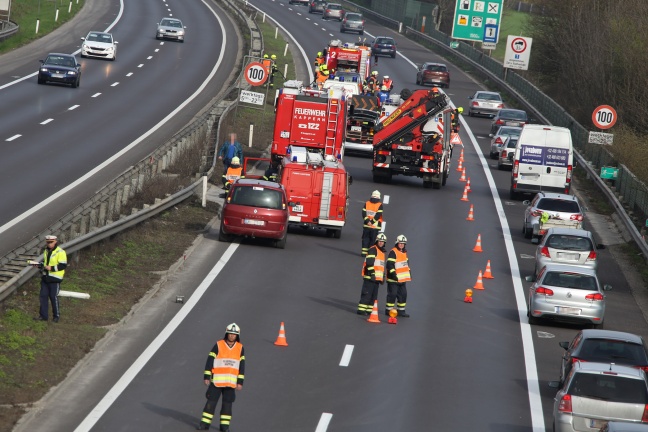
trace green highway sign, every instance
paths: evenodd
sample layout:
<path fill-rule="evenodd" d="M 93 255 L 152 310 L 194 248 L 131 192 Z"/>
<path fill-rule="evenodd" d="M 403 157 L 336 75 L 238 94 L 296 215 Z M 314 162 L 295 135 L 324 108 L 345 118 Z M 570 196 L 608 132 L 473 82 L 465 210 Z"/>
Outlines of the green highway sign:
<path fill-rule="evenodd" d="M 605 179 L 616 180 L 618 176 L 618 168 L 612 167 L 601 167 L 600 176 L 601 179 Z"/>
<path fill-rule="evenodd" d="M 492 43 L 497 43 L 501 26 L 501 20 L 504 0 L 457 0 L 455 10 L 452 33 L 451 38 L 480 42 L 484 41 Z"/>

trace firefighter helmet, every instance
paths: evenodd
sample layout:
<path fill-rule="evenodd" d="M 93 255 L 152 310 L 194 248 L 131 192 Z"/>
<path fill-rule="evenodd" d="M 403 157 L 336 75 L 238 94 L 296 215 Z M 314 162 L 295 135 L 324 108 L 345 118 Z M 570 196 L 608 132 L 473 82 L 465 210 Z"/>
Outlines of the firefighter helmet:
<path fill-rule="evenodd" d="M 378 242 L 383 241 L 381 242 L 386 242 L 387 238 L 387 236 L 383 233 L 382 232 L 378 234 L 376 238 L 376 242 Z"/>
<path fill-rule="evenodd" d="M 386 85 L 383 85 L 381 88 L 382 91 L 386 91 L 388 90 Z"/>
<path fill-rule="evenodd" d="M 463 109 L 462 107 L 458 107 L 457 110 L 457 111 L 459 114 L 463 113 Z"/>
<path fill-rule="evenodd" d="M 386 75 L 385 74 L 384 79 L 389 79 L 389 77 L 390 76 Z"/>
<path fill-rule="evenodd" d="M 407 243 L 407 238 L 403 235 L 399 235 L 396 240 L 396 243 Z"/>
<path fill-rule="evenodd" d="M 226 328 L 226 334 L 231 334 L 240 335 L 240 327 L 235 323 L 230 323 Z"/>
<path fill-rule="evenodd" d="M 433 87 L 431 91 L 436 94 L 436 93 L 440 92 L 439 91 L 437 87 Z"/>
<path fill-rule="evenodd" d="M 276 60 L 277 56 L 276 58 L 276 55 L 272 54 L 274 55 L 271 55 L 271 59 L 274 60 Z"/>
<path fill-rule="evenodd" d="M 371 195 L 371 198 L 375 198 L 380 199 L 381 197 L 381 195 L 379 191 L 378 190 L 374 190 Z"/>
<path fill-rule="evenodd" d="M 264 54 L 263 58 L 266 59 L 268 59 L 270 57 L 266 54 Z"/>
<path fill-rule="evenodd" d="M 322 52 L 318 52 L 317 55 L 318 57 L 322 57 L 323 56 Z"/>
<path fill-rule="evenodd" d="M 240 161 L 239 157 L 236 157 L 236 156 L 231 159 L 231 165 L 240 165 Z"/>
<path fill-rule="evenodd" d="M 378 75 L 378 71 L 373 71 L 371 75 L 376 76 Z"/>

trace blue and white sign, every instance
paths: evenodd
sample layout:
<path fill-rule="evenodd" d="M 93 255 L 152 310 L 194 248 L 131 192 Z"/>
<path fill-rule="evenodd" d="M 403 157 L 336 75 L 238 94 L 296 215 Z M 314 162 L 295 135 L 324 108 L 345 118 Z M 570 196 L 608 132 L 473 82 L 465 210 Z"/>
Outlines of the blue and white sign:
<path fill-rule="evenodd" d="M 497 43 L 498 39 L 498 25 L 490 24 L 486 24 L 484 27 L 484 31 L 483 42 L 488 43 Z"/>
<path fill-rule="evenodd" d="M 535 165 L 551 166 L 558 167 L 567 167 L 569 159 L 569 150 L 561 148 L 549 148 L 538 146 L 526 145 L 522 145 L 521 148 L 520 163 Z"/>

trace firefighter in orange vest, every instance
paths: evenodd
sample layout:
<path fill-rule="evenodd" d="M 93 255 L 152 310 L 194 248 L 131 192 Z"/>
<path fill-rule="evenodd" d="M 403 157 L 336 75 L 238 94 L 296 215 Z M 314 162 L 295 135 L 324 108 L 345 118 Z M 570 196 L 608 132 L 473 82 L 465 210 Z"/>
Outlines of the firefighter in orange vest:
<path fill-rule="evenodd" d="M 459 132 L 459 117 L 463 112 L 463 107 L 459 107 L 452 111 L 451 116 L 451 120 L 452 130 L 455 134 Z"/>
<path fill-rule="evenodd" d="M 358 315 L 370 315 L 373 309 L 373 304 L 377 298 L 379 285 L 384 283 L 385 261 L 385 245 L 387 238 L 385 234 L 381 232 L 377 235 L 375 244 L 369 249 L 364 261 L 362 270 L 363 282 L 361 294 L 357 312 Z"/>
<path fill-rule="evenodd" d="M 318 67 L 325 63 L 326 61 L 326 59 L 323 53 L 321 51 L 317 53 L 317 55 L 314 64 Z"/>
<path fill-rule="evenodd" d="M 316 80 L 317 84 L 320 89 L 323 87 L 323 83 L 329 78 L 329 71 L 325 63 L 319 67 L 319 68 Z"/>
<path fill-rule="evenodd" d="M 365 205 L 362 211 L 363 221 L 362 246 L 361 255 L 366 257 L 369 247 L 375 243 L 376 237 L 382 228 L 383 214 L 383 206 L 381 200 L 380 191 L 376 190 L 372 192 L 370 200 L 366 201 Z"/>
<path fill-rule="evenodd" d="M 220 415 L 220 431 L 229 431 L 229 427 L 232 417 L 232 406 L 236 396 L 235 391 L 243 388 L 245 365 L 245 359 L 244 348 L 240 341 L 240 328 L 235 322 L 226 327 L 226 332 L 224 338 L 216 343 L 208 355 L 204 373 L 204 381 L 208 388 L 206 394 L 207 402 L 204 407 L 201 420 L 197 430 L 208 430 L 211 425 L 216 407 L 221 394 L 223 398 Z"/>
<path fill-rule="evenodd" d="M 393 81 L 388 77 L 390 76 L 385 75 L 383 78 L 381 87 L 383 86 L 387 87 L 388 91 L 394 90 L 393 89 Z"/>
<path fill-rule="evenodd" d="M 244 178 L 242 165 L 241 167 L 240 163 L 240 159 L 237 157 L 233 157 L 231 161 L 230 165 L 226 172 L 222 177 L 225 190 L 229 190 L 232 183 L 241 178 Z"/>
<path fill-rule="evenodd" d="M 398 311 L 398 316 L 405 317 L 409 317 L 405 309 L 406 307 L 407 294 L 406 283 L 411 281 L 411 271 L 409 265 L 408 256 L 406 248 L 407 238 L 403 235 L 399 235 L 396 240 L 395 245 L 390 251 L 387 258 L 386 265 L 387 272 L 386 276 L 387 280 L 387 292 L 385 314 L 389 316 L 389 311 L 395 309 Z"/>
<path fill-rule="evenodd" d="M 264 54 L 262 64 L 268 76 L 270 75 L 271 71 L 272 62 L 268 54 Z"/>

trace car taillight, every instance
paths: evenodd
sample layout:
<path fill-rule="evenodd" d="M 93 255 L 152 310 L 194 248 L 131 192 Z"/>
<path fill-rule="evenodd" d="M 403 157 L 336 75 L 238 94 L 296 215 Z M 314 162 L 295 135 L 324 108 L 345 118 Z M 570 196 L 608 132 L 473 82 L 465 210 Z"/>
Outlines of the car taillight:
<path fill-rule="evenodd" d="M 553 290 L 543 287 L 538 287 L 536 290 L 536 294 L 541 294 L 549 296 L 553 296 L 554 294 Z"/>
<path fill-rule="evenodd" d="M 513 178 L 517 178 L 518 177 L 519 167 L 519 162 L 520 161 L 516 160 L 513 165 L 512 172 Z M 516 188 L 516 184 L 512 187 Z"/>
<path fill-rule="evenodd" d="M 473 101 L 471 105 L 475 107 L 478 107 L 479 106 L 479 102 Z"/>
<path fill-rule="evenodd" d="M 584 297 L 588 300 L 599 301 L 603 301 L 604 299 L 603 295 L 599 293 L 595 293 L 597 294 L 589 294 Z"/>
<path fill-rule="evenodd" d="M 542 247 L 540 253 L 542 256 L 547 257 L 549 258 L 550 256 L 549 252 L 548 247 L 544 246 L 546 247 Z"/>
<path fill-rule="evenodd" d="M 572 411 L 572 402 L 571 395 L 567 394 L 561 398 L 560 403 L 558 409 L 561 412 L 571 413 Z M 644 416 L 645 414 L 646 413 L 644 409 Z"/>
<path fill-rule="evenodd" d="M 325 12 L 328 13 L 332 11 L 330 9 L 326 9 Z"/>
<path fill-rule="evenodd" d="M 504 107 L 504 105 L 505 104 L 502 103 L 498 104 L 498 108 L 501 109 L 505 108 Z"/>
<path fill-rule="evenodd" d="M 504 121 L 502 119 L 498 119 L 495 123 L 499 125 L 505 124 L 504 123 Z"/>
<path fill-rule="evenodd" d="M 584 221 L 583 220 L 583 215 L 581 214 L 573 214 L 571 215 L 570 216 L 570 220 Z"/>
<path fill-rule="evenodd" d="M 574 364 L 578 362 L 585 362 L 584 360 L 574 357 L 572 357 L 572 364 Z"/>
<path fill-rule="evenodd" d="M 495 141 L 495 144 L 501 144 L 499 145 L 503 144 L 503 142 L 501 138 L 501 137 L 498 136 Z"/>
<path fill-rule="evenodd" d="M 641 423 L 648 423 L 648 404 L 644 406 L 644 409 L 641 421 L 643 422 Z"/>
<path fill-rule="evenodd" d="M 572 178 L 572 165 L 568 165 L 567 170 L 567 174 L 566 179 L 567 183 L 570 183 Z"/>
<path fill-rule="evenodd" d="M 590 251 L 590 252 L 587 258 L 587 261 L 592 261 L 596 260 L 597 256 L 597 255 L 596 251 Z"/>
<path fill-rule="evenodd" d="M 507 151 L 505 150 L 503 150 L 501 156 L 502 157 L 507 157 Z"/>

